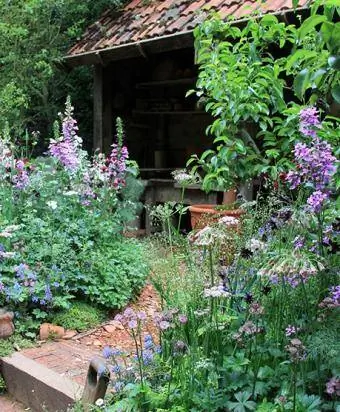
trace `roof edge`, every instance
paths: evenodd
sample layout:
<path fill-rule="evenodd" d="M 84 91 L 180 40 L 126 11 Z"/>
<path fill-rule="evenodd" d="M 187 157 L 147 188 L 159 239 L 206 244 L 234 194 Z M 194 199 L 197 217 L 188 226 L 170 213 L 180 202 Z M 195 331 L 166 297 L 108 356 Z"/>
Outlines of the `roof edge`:
<path fill-rule="evenodd" d="M 93 50 L 77 54 L 64 56 L 63 60 L 66 65 L 70 67 L 74 67 L 82 65 L 86 65 L 99 64 L 104 66 L 112 61 L 127 59 L 140 56 L 144 57 L 149 54 L 157 53 L 163 51 L 167 51 L 189 47 L 193 45 L 194 38 L 193 37 L 194 29 L 183 32 L 179 32 L 168 35 L 141 40 L 137 42 L 126 43 L 120 45 L 102 49 Z M 304 6 L 293 9 L 288 9 L 270 13 L 261 13 L 257 15 L 249 15 L 240 19 L 232 20 L 229 22 L 232 24 L 240 24 L 246 22 L 252 17 L 257 19 L 262 17 L 267 14 L 279 16 L 285 15 L 294 12 L 304 11 L 309 8 L 309 4 L 307 2 Z M 159 43 L 164 43 L 164 42 L 168 43 L 162 47 Z"/>

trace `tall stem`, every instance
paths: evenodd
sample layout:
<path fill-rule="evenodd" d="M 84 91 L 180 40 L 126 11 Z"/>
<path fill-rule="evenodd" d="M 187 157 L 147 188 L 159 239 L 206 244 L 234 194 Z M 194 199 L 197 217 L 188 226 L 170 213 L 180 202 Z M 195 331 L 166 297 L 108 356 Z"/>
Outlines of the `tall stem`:
<path fill-rule="evenodd" d="M 182 208 L 180 211 L 177 230 L 178 235 L 180 232 L 180 228 L 181 220 L 183 212 Z M 182 207 L 183 207 L 184 196 L 185 188 L 183 185 L 181 192 L 181 198 L 180 202 Z"/>

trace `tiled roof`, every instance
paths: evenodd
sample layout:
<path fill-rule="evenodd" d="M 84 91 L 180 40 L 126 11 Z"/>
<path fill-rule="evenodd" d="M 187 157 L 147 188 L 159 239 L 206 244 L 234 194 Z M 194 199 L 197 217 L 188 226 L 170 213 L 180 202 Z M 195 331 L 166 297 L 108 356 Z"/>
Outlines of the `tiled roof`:
<path fill-rule="evenodd" d="M 190 0 L 133 0 L 120 12 L 106 11 L 99 20 L 88 28 L 79 42 L 70 49 L 68 56 L 74 56 L 88 52 L 92 52 L 147 40 L 173 34 L 192 31 L 201 20 L 207 11 L 218 11 L 222 17 L 232 16 L 236 19 L 241 19 L 253 12 L 260 11 L 265 13 L 282 11 L 292 9 L 292 0 L 200 0 L 196 1 Z M 299 7 L 305 6 L 309 0 L 299 0 Z"/>

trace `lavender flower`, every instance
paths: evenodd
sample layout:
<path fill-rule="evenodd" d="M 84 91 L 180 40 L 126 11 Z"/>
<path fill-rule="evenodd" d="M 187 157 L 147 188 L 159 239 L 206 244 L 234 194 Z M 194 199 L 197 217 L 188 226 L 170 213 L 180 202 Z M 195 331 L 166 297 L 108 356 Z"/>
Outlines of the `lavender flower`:
<path fill-rule="evenodd" d="M 316 130 L 320 128 L 321 124 L 319 119 L 319 115 L 317 109 L 314 107 L 307 107 L 309 108 L 305 108 L 300 111 L 300 131 L 303 135 L 315 138 L 317 134 L 316 135 Z"/>
<path fill-rule="evenodd" d="M 329 195 L 326 189 L 329 185 L 330 181 L 336 170 L 336 158 L 332 154 L 332 148 L 329 143 L 317 137 L 316 130 L 321 127 L 316 108 L 308 108 L 301 111 L 300 116 L 300 130 L 304 136 L 311 140 L 306 143 L 299 142 L 295 144 L 294 151 L 295 162 L 297 170 L 291 171 L 287 174 L 286 179 L 292 189 L 294 189 L 301 185 L 314 188 L 314 193 L 309 197 L 307 201 L 309 208 L 312 212 L 319 212 Z"/>
<path fill-rule="evenodd" d="M 329 197 L 328 193 L 317 190 L 311 194 L 307 200 L 307 204 L 309 205 L 309 209 L 313 212 L 317 213 L 321 211 L 323 205 L 328 198 Z"/>

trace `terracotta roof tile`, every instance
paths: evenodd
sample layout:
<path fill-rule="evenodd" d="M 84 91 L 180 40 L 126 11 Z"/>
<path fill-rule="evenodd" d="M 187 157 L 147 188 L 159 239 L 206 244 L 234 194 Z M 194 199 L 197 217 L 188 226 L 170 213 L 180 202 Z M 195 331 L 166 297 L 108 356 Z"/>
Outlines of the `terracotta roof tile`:
<path fill-rule="evenodd" d="M 195 26 L 200 23 L 206 14 L 200 11 L 218 10 L 223 17 L 233 16 L 237 19 L 243 18 L 255 11 L 270 12 L 291 9 L 292 0 L 267 0 L 260 3 L 256 0 L 164 0 L 133 0 L 120 12 L 106 11 L 99 20 L 88 28 L 79 42 L 70 49 L 68 56 L 74 56 L 86 52 L 93 52 L 105 48 L 118 46 L 127 43 L 150 39 L 166 35 L 193 30 Z M 299 6 L 306 6 L 309 0 L 299 0 Z"/>

